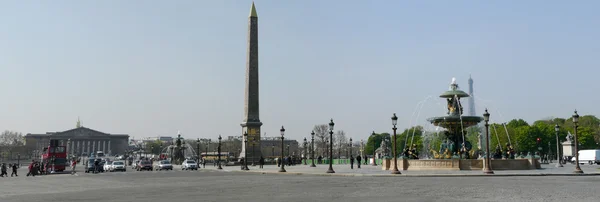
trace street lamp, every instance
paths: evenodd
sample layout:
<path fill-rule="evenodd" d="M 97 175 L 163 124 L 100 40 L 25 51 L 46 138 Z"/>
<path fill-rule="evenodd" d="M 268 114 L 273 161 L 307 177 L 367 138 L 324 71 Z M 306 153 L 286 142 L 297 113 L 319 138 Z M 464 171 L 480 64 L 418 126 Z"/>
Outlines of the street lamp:
<path fill-rule="evenodd" d="M 556 167 L 563 167 L 562 162 L 561 164 L 560 150 L 559 133 L 560 126 L 557 123 L 555 126 L 556 138 L 557 148 L 556 152 L 557 158 L 557 162 Z"/>
<path fill-rule="evenodd" d="M 252 165 L 254 168 L 255 164 L 255 157 L 254 159 L 255 152 L 254 147 L 255 137 L 252 137 L 252 142 L 251 140 L 252 148 L 252 155 L 253 153 L 252 161 Z"/>
<path fill-rule="evenodd" d="M 222 141 L 221 135 L 219 135 L 218 140 L 218 148 L 217 152 L 218 158 L 218 163 L 217 161 L 218 166 L 217 169 L 222 169 L 221 165 L 220 161 L 221 163 L 221 139 Z"/>
<path fill-rule="evenodd" d="M 71 148 L 70 150 L 71 146 L 70 148 L 71 144 L 71 140 L 70 137 L 67 141 L 67 150 L 68 148 L 67 155 L 67 159 L 70 158 L 71 154 L 70 156 L 71 152 Z"/>
<path fill-rule="evenodd" d="M 578 116 L 576 109 L 573 116 L 572 115 L 574 126 L 574 137 L 575 143 L 574 141 L 575 147 L 575 155 L 576 161 L 575 159 L 576 167 L 574 173 L 579 174 L 583 174 L 583 172 L 580 167 L 579 162 L 579 149 L 577 133 L 578 125 L 579 114 Z"/>
<path fill-rule="evenodd" d="M 280 170 L 277 172 L 286 172 L 286 170 L 284 168 L 285 165 L 283 161 L 284 155 L 284 136 L 285 130 L 283 126 L 282 127 L 280 130 L 281 136 L 281 157 L 280 161 L 281 163 Z"/>
<path fill-rule="evenodd" d="M 311 133 L 311 159 L 311 163 L 312 162 L 310 167 L 316 167 L 315 163 L 313 162 L 315 161 L 314 154 L 315 150 L 314 152 L 315 148 L 314 150 L 314 136 L 315 134 L 313 130 Z"/>
<path fill-rule="evenodd" d="M 489 120 L 490 114 L 489 114 L 487 109 L 486 108 L 484 115 L 483 114 L 484 118 L 486 131 L 486 155 L 484 165 L 484 174 L 494 174 L 494 173 L 491 168 L 490 161 L 489 141 Z"/>
<path fill-rule="evenodd" d="M 391 174 L 400 174 L 402 173 L 398 170 L 397 163 L 397 149 L 396 136 L 397 126 L 396 128 L 398 118 L 395 113 L 394 113 L 392 117 L 391 116 L 393 127 L 393 146 L 394 164 L 394 168 Z"/>
<path fill-rule="evenodd" d="M 196 144 L 197 142 L 197 162 L 199 168 L 200 159 L 201 161 L 200 146 L 200 140 L 198 137 Z"/>
<path fill-rule="evenodd" d="M 373 141 L 374 139 L 373 144 L 373 166 L 377 166 L 376 159 L 376 151 L 375 146 L 376 148 L 375 143 L 375 133 L 373 130 L 372 135 L 374 137 Z"/>
<path fill-rule="evenodd" d="M 290 150 L 290 145 L 288 144 L 286 145 L 287 151 L 287 156 L 291 157 Z"/>
<path fill-rule="evenodd" d="M 304 138 L 303 146 L 304 150 L 304 156 L 305 160 L 304 161 L 304 165 L 307 165 L 307 159 L 308 161 L 307 155 L 308 157 L 307 152 L 307 148 L 306 150 L 307 144 L 307 140 L 308 139 Z"/>
<path fill-rule="evenodd" d="M 244 153 L 245 151 L 244 160 L 244 168 L 241 170 L 249 170 L 248 166 L 247 165 L 247 156 L 248 158 L 247 152 L 248 154 L 247 149 L 248 151 L 247 147 L 248 137 L 247 138 L 248 135 L 246 130 L 243 135 L 244 139 Z"/>
<path fill-rule="evenodd" d="M 274 154 L 275 144 L 273 144 L 272 147 L 272 155 L 270 155 L 274 158 L 275 155 Z"/>
<path fill-rule="evenodd" d="M 329 146 L 329 168 L 326 173 L 335 173 L 332 166 L 332 160 L 333 162 L 332 153 L 333 141 L 330 141 Z M 329 124 L 329 128 L 330 140 L 333 140 L 332 137 L 335 123 L 334 125 L 332 118 Z"/>
<path fill-rule="evenodd" d="M 352 162 L 353 157 L 352 156 L 352 138 L 349 138 L 349 143 L 350 141 L 349 146 L 349 151 L 350 149 L 349 154 L 350 152 L 349 158 L 352 158 L 350 159 Z"/>

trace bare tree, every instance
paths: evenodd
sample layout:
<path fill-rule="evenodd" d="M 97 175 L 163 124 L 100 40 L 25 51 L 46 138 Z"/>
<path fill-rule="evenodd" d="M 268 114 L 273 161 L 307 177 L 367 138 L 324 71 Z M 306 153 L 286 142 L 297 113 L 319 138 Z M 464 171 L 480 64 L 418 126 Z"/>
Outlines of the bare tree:
<path fill-rule="evenodd" d="M 343 149 L 347 147 L 347 139 L 344 131 L 343 130 L 339 130 L 335 133 L 334 138 L 337 147 L 338 153 L 338 160 L 340 157 L 342 152 L 342 148 Z"/>
<path fill-rule="evenodd" d="M 328 131 L 329 133 L 328 125 L 326 124 L 323 124 L 319 125 L 315 125 L 313 129 L 313 130 L 315 133 L 315 142 L 317 146 L 316 147 L 317 150 L 316 153 L 325 156 L 325 151 L 327 151 L 326 138 L 328 139 L 329 136 Z"/>
<path fill-rule="evenodd" d="M 8 130 L 3 132 L 0 135 L 0 145 L 5 146 L 23 146 L 25 142 L 24 141 L 24 137 L 21 132 L 9 131 Z"/>

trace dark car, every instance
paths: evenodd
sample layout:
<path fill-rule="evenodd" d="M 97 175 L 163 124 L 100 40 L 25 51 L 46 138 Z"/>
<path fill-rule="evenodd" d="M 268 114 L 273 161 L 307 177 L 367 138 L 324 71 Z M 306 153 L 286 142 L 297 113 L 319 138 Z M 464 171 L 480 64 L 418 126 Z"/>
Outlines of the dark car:
<path fill-rule="evenodd" d="M 89 158 L 86 164 L 86 166 L 85 173 L 94 172 L 95 168 L 94 163 L 95 163 L 95 159 L 93 158 Z"/>
<path fill-rule="evenodd" d="M 150 161 L 140 161 L 138 164 L 138 166 L 136 168 L 137 171 L 146 170 L 151 171 L 153 170 L 152 165 Z"/>

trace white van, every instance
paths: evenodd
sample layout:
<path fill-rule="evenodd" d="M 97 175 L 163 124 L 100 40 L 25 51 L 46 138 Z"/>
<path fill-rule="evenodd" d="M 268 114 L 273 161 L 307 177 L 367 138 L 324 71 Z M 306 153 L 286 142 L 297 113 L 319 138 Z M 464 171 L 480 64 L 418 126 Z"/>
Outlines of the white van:
<path fill-rule="evenodd" d="M 595 149 L 597 150 L 580 150 L 579 153 L 579 162 L 580 164 L 584 164 L 587 163 L 591 165 L 595 163 L 599 165 L 600 165 L 600 149 Z"/>
<path fill-rule="evenodd" d="M 97 151 L 96 156 L 96 157 L 100 158 L 104 158 L 105 156 L 104 152 L 102 151 Z"/>

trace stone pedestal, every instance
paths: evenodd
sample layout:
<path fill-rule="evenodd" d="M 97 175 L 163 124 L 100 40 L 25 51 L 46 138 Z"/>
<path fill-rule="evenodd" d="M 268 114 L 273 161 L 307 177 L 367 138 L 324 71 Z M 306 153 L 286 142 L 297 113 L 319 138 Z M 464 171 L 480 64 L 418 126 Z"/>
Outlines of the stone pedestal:
<path fill-rule="evenodd" d="M 575 152 L 575 149 L 574 142 L 568 140 L 562 143 L 563 157 L 570 157 L 574 156 Z"/>

